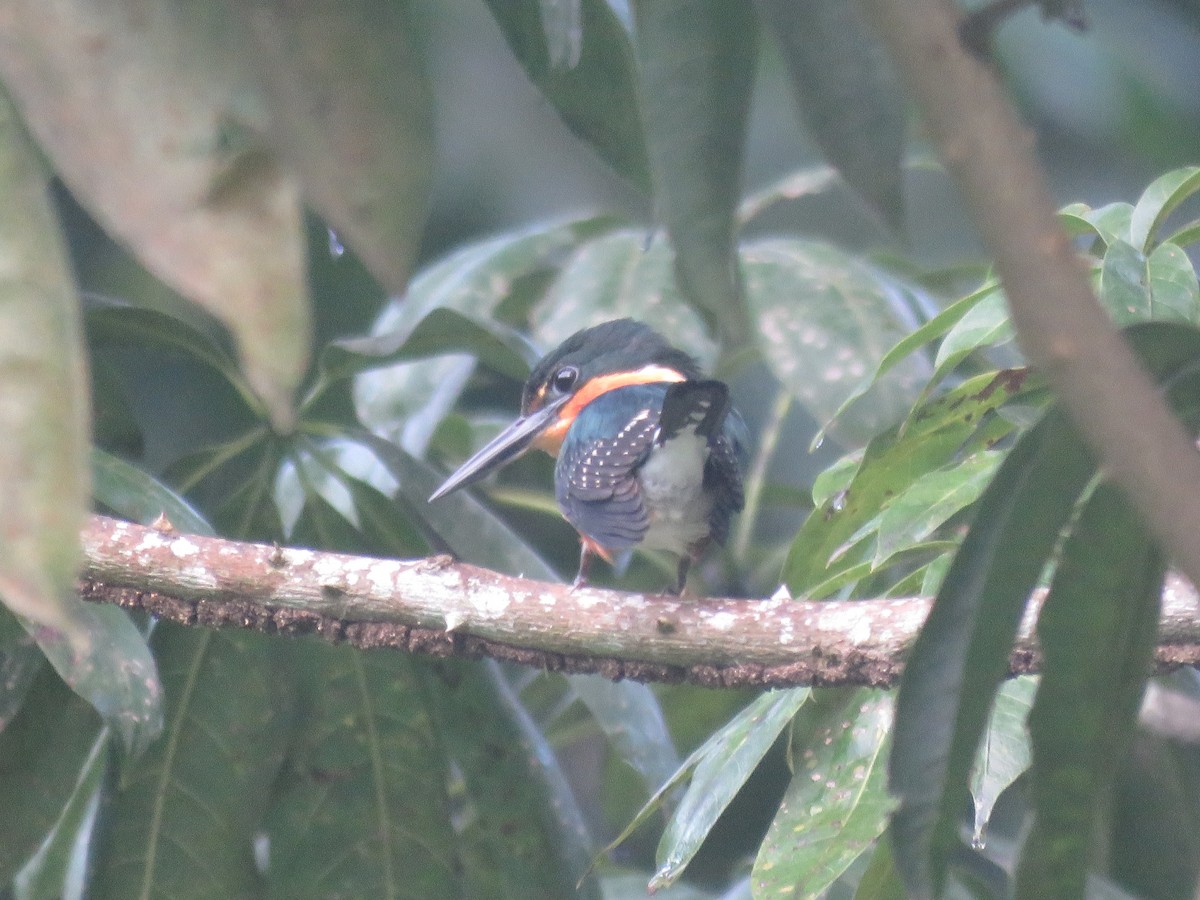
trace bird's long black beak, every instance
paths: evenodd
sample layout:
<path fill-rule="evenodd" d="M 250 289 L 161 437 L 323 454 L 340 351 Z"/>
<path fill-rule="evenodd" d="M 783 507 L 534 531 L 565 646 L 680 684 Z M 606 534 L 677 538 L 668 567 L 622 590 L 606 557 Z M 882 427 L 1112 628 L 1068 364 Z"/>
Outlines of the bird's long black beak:
<path fill-rule="evenodd" d="M 554 423 L 560 410 L 571 397 L 567 395 L 551 402 L 537 411 L 517 419 L 455 471 L 429 498 L 431 502 L 478 481 L 520 456 L 528 449 L 537 436 Z"/>

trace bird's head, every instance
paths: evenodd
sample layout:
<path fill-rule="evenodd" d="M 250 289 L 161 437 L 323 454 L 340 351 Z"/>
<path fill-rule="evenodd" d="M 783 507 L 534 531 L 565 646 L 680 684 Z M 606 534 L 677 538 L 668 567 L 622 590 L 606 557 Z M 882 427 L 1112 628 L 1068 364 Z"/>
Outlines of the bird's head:
<path fill-rule="evenodd" d="M 648 326 L 630 319 L 620 319 L 576 332 L 535 366 L 523 388 L 521 416 L 455 471 L 429 499 L 434 500 L 482 479 L 534 447 L 556 455 L 574 419 L 587 404 L 609 390 L 632 384 L 682 381 L 702 377 L 697 363 L 690 355 L 670 345 L 664 338 Z"/>

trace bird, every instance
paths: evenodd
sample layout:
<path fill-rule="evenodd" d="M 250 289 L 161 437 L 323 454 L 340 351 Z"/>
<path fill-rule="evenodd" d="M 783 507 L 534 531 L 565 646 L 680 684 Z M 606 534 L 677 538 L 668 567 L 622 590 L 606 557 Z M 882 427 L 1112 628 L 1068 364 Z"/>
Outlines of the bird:
<path fill-rule="evenodd" d="M 703 376 L 697 361 L 645 324 L 626 317 L 577 331 L 535 365 L 523 387 L 520 416 L 451 474 L 429 498 L 429 503 L 478 481 L 535 447 L 558 458 L 553 475 L 558 509 L 580 536 L 580 559 L 574 587 L 585 585 L 594 556 L 611 564 L 617 555 L 636 548 L 665 550 L 679 557 L 676 582 L 665 592 L 682 595 L 690 568 L 712 543 L 725 543 L 733 516 L 744 508 L 743 463 L 748 433 L 743 419 L 731 406 L 728 385 Z"/>

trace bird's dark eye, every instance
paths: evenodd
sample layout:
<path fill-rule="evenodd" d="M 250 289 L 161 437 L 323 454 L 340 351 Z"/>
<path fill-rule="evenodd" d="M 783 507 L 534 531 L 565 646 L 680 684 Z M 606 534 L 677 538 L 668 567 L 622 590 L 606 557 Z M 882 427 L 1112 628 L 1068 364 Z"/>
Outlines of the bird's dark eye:
<path fill-rule="evenodd" d="M 560 394 L 564 394 L 570 391 L 574 386 L 579 376 L 579 370 L 573 366 L 564 366 L 557 371 L 552 378 L 551 385 L 554 390 Z"/>

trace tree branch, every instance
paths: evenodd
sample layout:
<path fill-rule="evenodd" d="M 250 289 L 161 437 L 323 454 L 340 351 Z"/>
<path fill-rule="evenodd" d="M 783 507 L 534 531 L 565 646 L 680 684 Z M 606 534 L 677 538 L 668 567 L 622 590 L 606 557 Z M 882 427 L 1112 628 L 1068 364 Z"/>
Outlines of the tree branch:
<path fill-rule="evenodd" d="M 826 684 L 892 685 L 898 680 L 906 654 L 929 610 L 930 598 L 854 601 L 679 599 L 546 583 L 502 575 L 441 556 L 414 560 L 376 559 L 199 537 L 93 516 L 82 534 L 86 561 L 80 589 L 84 599 L 115 603 L 188 625 L 246 628 L 288 635 L 310 634 L 363 647 L 387 647 L 434 655 L 489 656 L 555 671 L 599 673 L 611 678 L 695 683 L 715 687 Z M 1166 586 L 1158 663 L 1165 668 L 1200 661 L 1200 598 L 1189 583 L 1173 575 Z M 1040 593 L 1030 605 L 1011 663 L 1013 673 L 1036 671 L 1038 656 L 1032 635 Z"/>
<path fill-rule="evenodd" d="M 958 185 L 1004 285 L 1020 344 L 1033 364 L 1043 370 L 1105 472 L 1124 489 L 1158 541 L 1194 583 L 1200 581 L 1200 453 L 1091 292 L 1087 273 L 1056 215 L 1035 154 L 1034 136 L 1018 119 L 991 65 L 965 50 L 957 37 L 961 14 L 952 0 L 862 0 L 914 97 L 943 162 Z"/>

